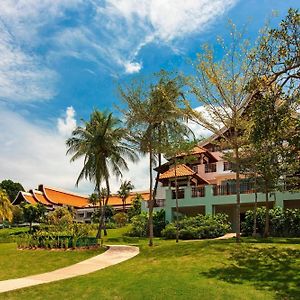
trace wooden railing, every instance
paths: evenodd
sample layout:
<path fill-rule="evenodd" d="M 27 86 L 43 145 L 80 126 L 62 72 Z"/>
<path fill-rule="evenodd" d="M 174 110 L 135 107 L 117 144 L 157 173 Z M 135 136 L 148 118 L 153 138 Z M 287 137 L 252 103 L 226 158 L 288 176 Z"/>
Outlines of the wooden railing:
<path fill-rule="evenodd" d="M 214 185 L 213 188 L 213 194 L 214 196 L 219 195 L 231 195 L 236 194 L 236 185 L 234 184 L 226 184 L 222 185 Z M 240 188 L 240 193 L 243 194 L 254 193 L 254 187 L 253 183 L 241 183 Z"/>

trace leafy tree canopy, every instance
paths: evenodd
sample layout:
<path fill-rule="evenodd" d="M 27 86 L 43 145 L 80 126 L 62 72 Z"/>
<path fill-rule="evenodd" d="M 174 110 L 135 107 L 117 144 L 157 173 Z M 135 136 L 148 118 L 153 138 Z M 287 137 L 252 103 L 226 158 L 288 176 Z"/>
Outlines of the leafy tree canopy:
<path fill-rule="evenodd" d="M 11 203 L 12 202 L 15 200 L 15 199 L 19 191 L 25 191 L 23 187 L 20 183 L 12 181 L 13 180 L 7 179 L 5 180 L 3 180 L 0 184 L 0 188 L 4 189 L 7 193 Z"/>

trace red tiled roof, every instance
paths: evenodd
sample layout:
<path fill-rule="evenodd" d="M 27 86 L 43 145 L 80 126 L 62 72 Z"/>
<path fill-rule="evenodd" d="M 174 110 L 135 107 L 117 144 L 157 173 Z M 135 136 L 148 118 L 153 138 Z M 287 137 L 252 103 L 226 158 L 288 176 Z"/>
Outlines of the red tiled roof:
<path fill-rule="evenodd" d="M 25 201 L 30 204 L 35 205 L 37 204 L 37 201 L 36 201 L 31 193 L 21 192 L 20 192 Z"/>
<path fill-rule="evenodd" d="M 37 190 L 30 190 L 29 192 L 32 194 L 36 201 L 46 206 L 51 206 L 52 204 L 52 203 L 48 201 L 42 192 Z"/>
<path fill-rule="evenodd" d="M 88 197 L 74 194 L 72 193 L 57 189 L 44 186 L 45 185 L 41 185 L 40 184 L 39 189 L 44 195 L 48 202 L 58 205 L 67 205 L 75 207 L 84 207 L 88 205 L 89 204 Z"/>
<path fill-rule="evenodd" d="M 196 174 L 196 172 L 195 172 L 187 166 L 183 164 L 181 164 L 176 166 L 176 177 L 192 176 Z M 163 179 L 174 178 L 175 176 L 175 166 L 167 171 L 161 174 L 160 173 L 159 179 Z"/>

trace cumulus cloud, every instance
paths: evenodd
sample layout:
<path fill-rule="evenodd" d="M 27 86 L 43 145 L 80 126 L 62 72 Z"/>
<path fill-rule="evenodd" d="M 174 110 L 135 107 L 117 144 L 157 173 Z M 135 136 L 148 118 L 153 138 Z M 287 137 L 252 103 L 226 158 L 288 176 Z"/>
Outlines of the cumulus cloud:
<path fill-rule="evenodd" d="M 61 135 L 65 137 L 69 137 L 70 136 L 72 132 L 76 127 L 75 111 L 73 107 L 71 106 L 69 107 L 67 107 L 64 118 L 58 118 L 57 123 L 57 127 L 58 131 Z"/>

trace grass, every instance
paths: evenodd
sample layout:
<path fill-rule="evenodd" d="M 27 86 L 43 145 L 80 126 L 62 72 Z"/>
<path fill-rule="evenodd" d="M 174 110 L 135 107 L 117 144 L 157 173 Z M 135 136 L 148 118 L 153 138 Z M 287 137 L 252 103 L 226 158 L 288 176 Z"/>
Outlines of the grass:
<path fill-rule="evenodd" d="M 123 228 L 115 230 L 109 230 L 109 235 L 105 238 L 106 242 L 139 244 L 141 252 L 137 257 L 122 263 L 88 275 L 48 284 L 2 294 L 3 299 L 78 299 L 79 295 L 81 299 L 199 299 L 299 299 L 300 292 L 300 239 L 269 239 L 265 240 L 247 239 L 240 245 L 236 245 L 234 240 L 205 241 L 193 242 L 182 242 L 178 243 L 156 239 L 154 248 L 148 248 L 146 239 L 136 239 L 124 238 L 120 235 L 128 229 Z"/>
<path fill-rule="evenodd" d="M 26 232 L 29 228 L 14 228 L 10 229 L 0 229 L 0 280 L 4 280 L 42 273 L 50 271 L 73 264 L 104 252 L 104 249 L 76 250 L 65 251 L 43 250 L 18 250 L 16 243 L 13 242 L 15 236 L 22 232 Z"/>

